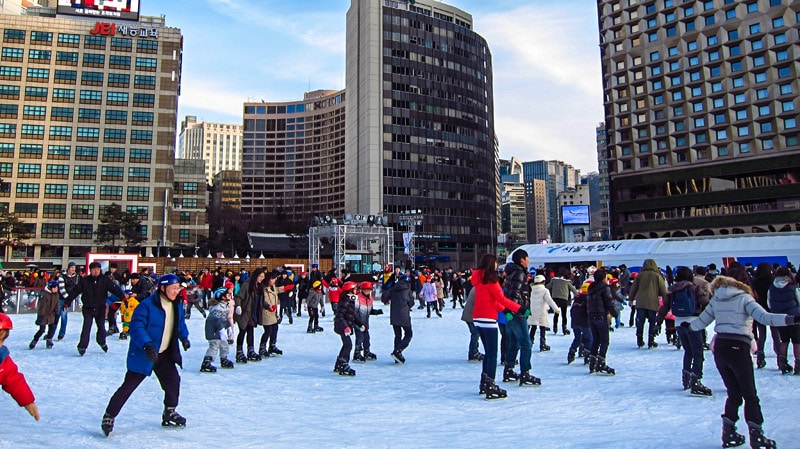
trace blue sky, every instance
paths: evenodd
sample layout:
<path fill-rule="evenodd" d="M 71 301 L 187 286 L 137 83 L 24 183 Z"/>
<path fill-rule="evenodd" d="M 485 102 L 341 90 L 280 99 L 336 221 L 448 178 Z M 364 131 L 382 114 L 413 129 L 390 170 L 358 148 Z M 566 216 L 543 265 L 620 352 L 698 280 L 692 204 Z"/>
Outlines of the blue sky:
<path fill-rule="evenodd" d="M 344 88 L 345 70 L 345 14 L 351 3 L 347 0 L 178 0 L 172 1 L 142 0 L 142 15 L 165 15 L 167 26 L 180 28 L 184 37 L 182 92 L 179 102 L 179 121 L 186 115 L 196 115 L 201 120 L 240 124 L 243 103 L 247 101 L 291 101 L 300 99 L 308 90 Z M 472 14 L 475 31 L 487 39 L 493 55 L 495 107 L 495 123 L 502 158 L 516 157 L 522 160 L 557 159 L 570 163 L 585 173 L 596 171 L 595 126 L 603 120 L 602 91 L 595 0 L 451 0 L 447 2 Z"/>

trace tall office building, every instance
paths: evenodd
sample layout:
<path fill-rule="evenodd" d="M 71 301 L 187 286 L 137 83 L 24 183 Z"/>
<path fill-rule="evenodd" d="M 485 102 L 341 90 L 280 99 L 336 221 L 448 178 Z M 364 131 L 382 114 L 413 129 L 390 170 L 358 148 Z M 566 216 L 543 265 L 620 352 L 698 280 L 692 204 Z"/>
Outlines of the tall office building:
<path fill-rule="evenodd" d="M 613 238 L 630 238 L 786 231 L 800 231 L 800 148 L 798 132 L 800 45 L 800 2 L 784 0 L 714 1 L 640 0 L 598 0 L 598 6 L 604 92 L 608 171 L 610 176 Z"/>
<path fill-rule="evenodd" d="M 248 102 L 244 104 L 244 129 L 241 188 L 241 209 L 244 216 L 253 221 L 253 230 L 260 230 L 258 223 L 273 223 L 272 230 L 289 233 L 304 233 L 313 222 L 313 217 L 329 214 L 340 217 L 344 214 L 345 168 L 344 153 L 345 91 L 318 90 L 306 93 L 303 100 L 290 102 Z M 351 167 L 355 172 L 359 167 Z"/>
<path fill-rule="evenodd" d="M 493 120 L 492 59 L 486 40 L 473 31 L 472 15 L 437 0 L 399 1 L 353 0 L 347 14 L 346 39 L 346 89 L 347 93 L 345 210 L 349 213 L 385 214 L 399 231 L 406 230 L 397 224 L 405 211 L 420 211 L 424 224 L 415 228 L 420 257 L 434 258 L 455 266 L 474 265 L 483 253 L 492 251 L 497 230 L 498 176 L 498 153 Z M 402 248 L 402 232 L 395 231 L 396 247 Z M 403 260 L 400 252 L 395 260 Z"/>
<path fill-rule="evenodd" d="M 523 175 L 523 165 L 517 158 L 511 158 L 511 160 L 500 160 L 500 164 L 501 214 L 501 224 L 499 229 L 502 235 L 497 239 L 502 243 L 498 249 L 503 248 L 505 252 L 498 252 L 498 256 L 505 257 L 506 251 L 522 244 L 528 243 L 528 215 L 526 209 L 526 196 Z"/>
<path fill-rule="evenodd" d="M 181 73 L 182 37 L 179 29 L 166 26 L 164 17 L 141 17 L 139 21 L 53 17 L 53 8 L 38 10 L 37 16 L 0 14 L 2 36 L 0 64 L 0 198 L 0 210 L 13 213 L 28 224 L 27 246 L 14 249 L 11 259 L 20 260 L 26 258 L 62 265 L 69 259 L 79 260 L 98 246 L 94 242 L 96 228 L 108 205 L 115 203 L 140 218 L 147 253 L 164 242 L 165 228 L 179 215 L 170 207 L 173 184 L 176 115 Z"/>
<path fill-rule="evenodd" d="M 212 185 L 216 174 L 224 170 L 241 170 L 242 142 L 242 124 L 228 124 L 202 121 L 198 122 L 196 116 L 187 115 L 181 123 L 180 132 L 176 154 L 177 159 L 199 159 L 205 161 L 205 167 L 206 183 Z"/>
<path fill-rule="evenodd" d="M 567 190 L 576 188 L 580 183 L 580 171 L 572 166 L 561 161 L 533 161 L 523 163 L 523 176 L 527 186 L 529 181 L 537 179 L 545 182 L 547 211 L 547 229 L 549 234 L 548 238 L 550 242 L 564 242 L 560 220 L 560 211 L 558 205 L 558 195 Z"/>
<path fill-rule="evenodd" d="M 599 240 L 607 240 L 611 238 L 610 196 L 611 197 L 610 189 L 607 152 L 605 123 L 599 123 L 596 129 L 596 137 L 598 164 L 598 188 L 597 203 L 599 206 L 599 213 L 596 220 L 593 217 L 592 224 L 593 228 L 599 231 Z"/>
<path fill-rule="evenodd" d="M 536 243 L 549 242 L 550 236 L 548 224 L 549 224 L 549 211 L 547 203 L 547 183 L 545 180 L 529 178 L 524 180 L 527 233 L 528 243 Z"/>

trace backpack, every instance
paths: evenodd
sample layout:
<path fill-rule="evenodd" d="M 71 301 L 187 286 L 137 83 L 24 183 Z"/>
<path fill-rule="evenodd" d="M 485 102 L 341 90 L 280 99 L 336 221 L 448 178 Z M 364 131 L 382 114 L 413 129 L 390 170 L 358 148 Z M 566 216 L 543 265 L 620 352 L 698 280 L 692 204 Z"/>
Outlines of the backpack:
<path fill-rule="evenodd" d="M 692 287 L 688 287 L 672 293 L 672 300 L 671 309 L 673 314 L 677 317 L 687 317 L 696 315 L 697 302 Z"/>

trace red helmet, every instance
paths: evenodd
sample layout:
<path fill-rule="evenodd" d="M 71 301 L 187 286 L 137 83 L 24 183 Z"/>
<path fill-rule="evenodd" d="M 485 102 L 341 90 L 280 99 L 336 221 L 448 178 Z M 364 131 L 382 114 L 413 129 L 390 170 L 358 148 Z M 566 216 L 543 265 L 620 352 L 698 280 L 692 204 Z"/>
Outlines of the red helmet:
<path fill-rule="evenodd" d="M 233 282 L 231 280 L 227 279 L 226 279 L 224 283 L 223 288 L 227 289 L 234 288 L 235 286 Z"/>
<path fill-rule="evenodd" d="M 366 281 L 365 281 L 360 284 L 360 289 L 363 290 L 371 290 L 373 289 L 373 285 L 372 282 Z"/>
<path fill-rule="evenodd" d="M 13 329 L 13 324 L 9 316 L 3 313 L 0 313 L 0 330 L 9 330 Z"/>
<path fill-rule="evenodd" d="M 345 291 L 350 291 L 355 289 L 357 285 L 356 283 L 351 281 L 346 281 L 348 282 L 345 282 L 342 288 Z"/>

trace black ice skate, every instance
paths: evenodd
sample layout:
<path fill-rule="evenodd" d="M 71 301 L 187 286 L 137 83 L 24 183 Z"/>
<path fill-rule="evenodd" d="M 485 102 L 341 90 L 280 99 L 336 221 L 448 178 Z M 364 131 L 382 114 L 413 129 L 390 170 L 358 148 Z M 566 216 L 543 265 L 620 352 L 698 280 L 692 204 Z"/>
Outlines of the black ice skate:
<path fill-rule="evenodd" d="M 745 443 L 745 439 L 744 435 L 740 434 L 736 431 L 735 423 L 727 417 L 723 416 L 722 447 L 725 448 L 737 447 Z"/>
<path fill-rule="evenodd" d="M 225 369 L 233 369 L 234 367 L 234 363 L 230 360 L 226 358 L 222 358 L 220 363 L 222 368 Z"/>
<path fill-rule="evenodd" d="M 255 362 L 263 360 L 262 359 L 262 357 L 257 353 L 253 350 L 252 349 L 248 351 L 247 356 L 247 360 Z"/>
<path fill-rule="evenodd" d="M 35 339 L 31 341 L 29 345 L 29 349 L 34 349 L 38 342 L 38 339 Z"/>
<path fill-rule="evenodd" d="M 166 407 L 162 415 L 162 426 L 167 427 L 186 427 L 186 419 L 175 411 L 175 407 Z"/>
<path fill-rule="evenodd" d="M 278 346 L 273 345 L 272 347 L 271 345 L 268 351 L 271 357 L 272 356 L 276 355 L 278 356 L 283 355 L 283 351 L 278 348 L 276 347 Z"/>
<path fill-rule="evenodd" d="M 541 379 L 534 376 L 530 375 L 530 373 L 526 371 L 521 371 L 519 378 L 519 386 L 532 385 L 541 385 Z"/>
<path fill-rule="evenodd" d="M 551 350 L 550 346 L 546 344 L 540 344 L 540 352 L 546 352 Z"/>
<path fill-rule="evenodd" d="M 786 357 L 778 357 L 778 368 L 782 374 L 792 374 L 793 370 Z"/>
<path fill-rule="evenodd" d="M 311 334 L 315 333 L 315 329 L 311 326 L 310 325 L 307 329 L 307 333 Z"/>
<path fill-rule="evenodd" d="M 119 339 L 122 340 L 127 340 L 128 338 L 128 332 L 121 332 L 119 335 Z"/>
<path fill-rule="evenodd" d="M 46 348 L 50 349 L 53 348 L 54 344 L 52 340 L 53 339 L 47 339 L 46 342 Z"/>
<path fill-rule="evenodd" d="M 267 350 L 266 346 L 261 346 L 258 353 L 262 358 L 268 358 L 270 355 L 269 351 Z"/>
<path fill-rule="evenodd" d="M 604 358 L 600 357 L 594 357 L 593 368 L 590 368 L 590 372 L 593 372 L 602 374 L 615 375 L 615 370 L 612 368 L 606 365 Z"/>
<path fill-rule="evenodd" d="M 589 372 L 590 374 L 595 372 L 595 368 L 596 358 L 594 355 L 586 355 L 584 359 L 584 363 L 589 366 Z"/>
<path fill-rule="evenodd" d="M 354 376 L 356 375 L 356 371 L 350 367 L 348 362 L 344 360 L 341 360 L 340 363 L 338 370 L 338 374 L 341 376 Z"/>
<path fill-rule="evenodd" d="M 567 357 L 567 363 L 570 364 L 574 362 L 576 355 L 574 351 L 569 351 Z"/>
<path fill-rule="evenodd" d="M 368 361 L 372 361 L 377 360 L 377 356 L 376 354 L 369 351 L 370 350 L 365 350 L 364 355 L 365 359 Z"/>
<path fill-rule="evenodd" d="M 756 355 L 757 356 L 757 360 L 756 365 L 758 369 L 762 369 L 766 366 L 766 362 L 765 355 L 763 351 L 758 351 Z"/>
<path fill-rule="evenodd" d="M 520 375 L 515 372 L 514 373 L 513 367 L 506 367 L 503 372 L 503 382 L 505 382 L 518 381 L 520 377 L 518 376 Z"/>
<path fill-rule="evenodd" d="M 684 391 L 688 390 L 691 386 L 692 374 L 691 372 L 687 370 L 683 370 L 682 373 L 682 381 L 683 389 Z"/>
<path fill-rule="evenodd" d="M 103 432 L 106 437 L 111 433 L 114 427 L 115 418 L 107 413 L 105 413 L 102 420 L 101 424 L 101 428 Z"/>
<path fill-rule="evenodd" d="M 750 440 L 750 444 L 752 449 L 773 449 L 777 448 L 776 442 L 773 440 L 766 437 L 763 432 L 761 425 L 748 421 L 747 423 L 749 431 Z"/>
<path fill-rule="evenodd" d="M 363 355 L 361 351 L 355 351 L 354 355 L 353 356 L 353 361 L 358 362 L 366 362 L 366 359 L 364 355 Z"/>
<path fill-rule="evenodd" d="M 202 363 L 200 369 L 201 372 L 206 372 L 213 373 L 217 371 L 217 368 L 211 364 L 213 358 L 205 356 Z"/>
<path fill-rule="evenodd" d="M 405 359 L 403 355 L 402 356 L 402 351 L 396 350 L 391 353 L 391 356 L 394 360 L 396 364 L 403 364 L 405 363 Z"/>
<path fill-rule="evenodd" d="M 314 329 L 315 332 L 323 332 L 324 330 L 324 328 L 317 326 Z M 324 315 L 323 316 L 324 318 Z"/>
<path fill-rule="evenodd" d="M 235 358 L 237 363 L 246 364 L 248 360 L 243 351 L 237 351 L 236 356 Z"/>
<path fill-rule="evenodd" d="M 690 391 L 692 395 L 703 396 L 712 396 L 712 392 L 711 389 L 702 384 L 698 378 L 692 373 L 690 373 Z"/>
<path fill-rule="evenodd" d="M 502 399 L 507 397 L 507 391 L 501 388 L 495 384 L 494 380 L 485 375 L 484 383 L 484 387 L 486 400 L 498 399 Z"/>

